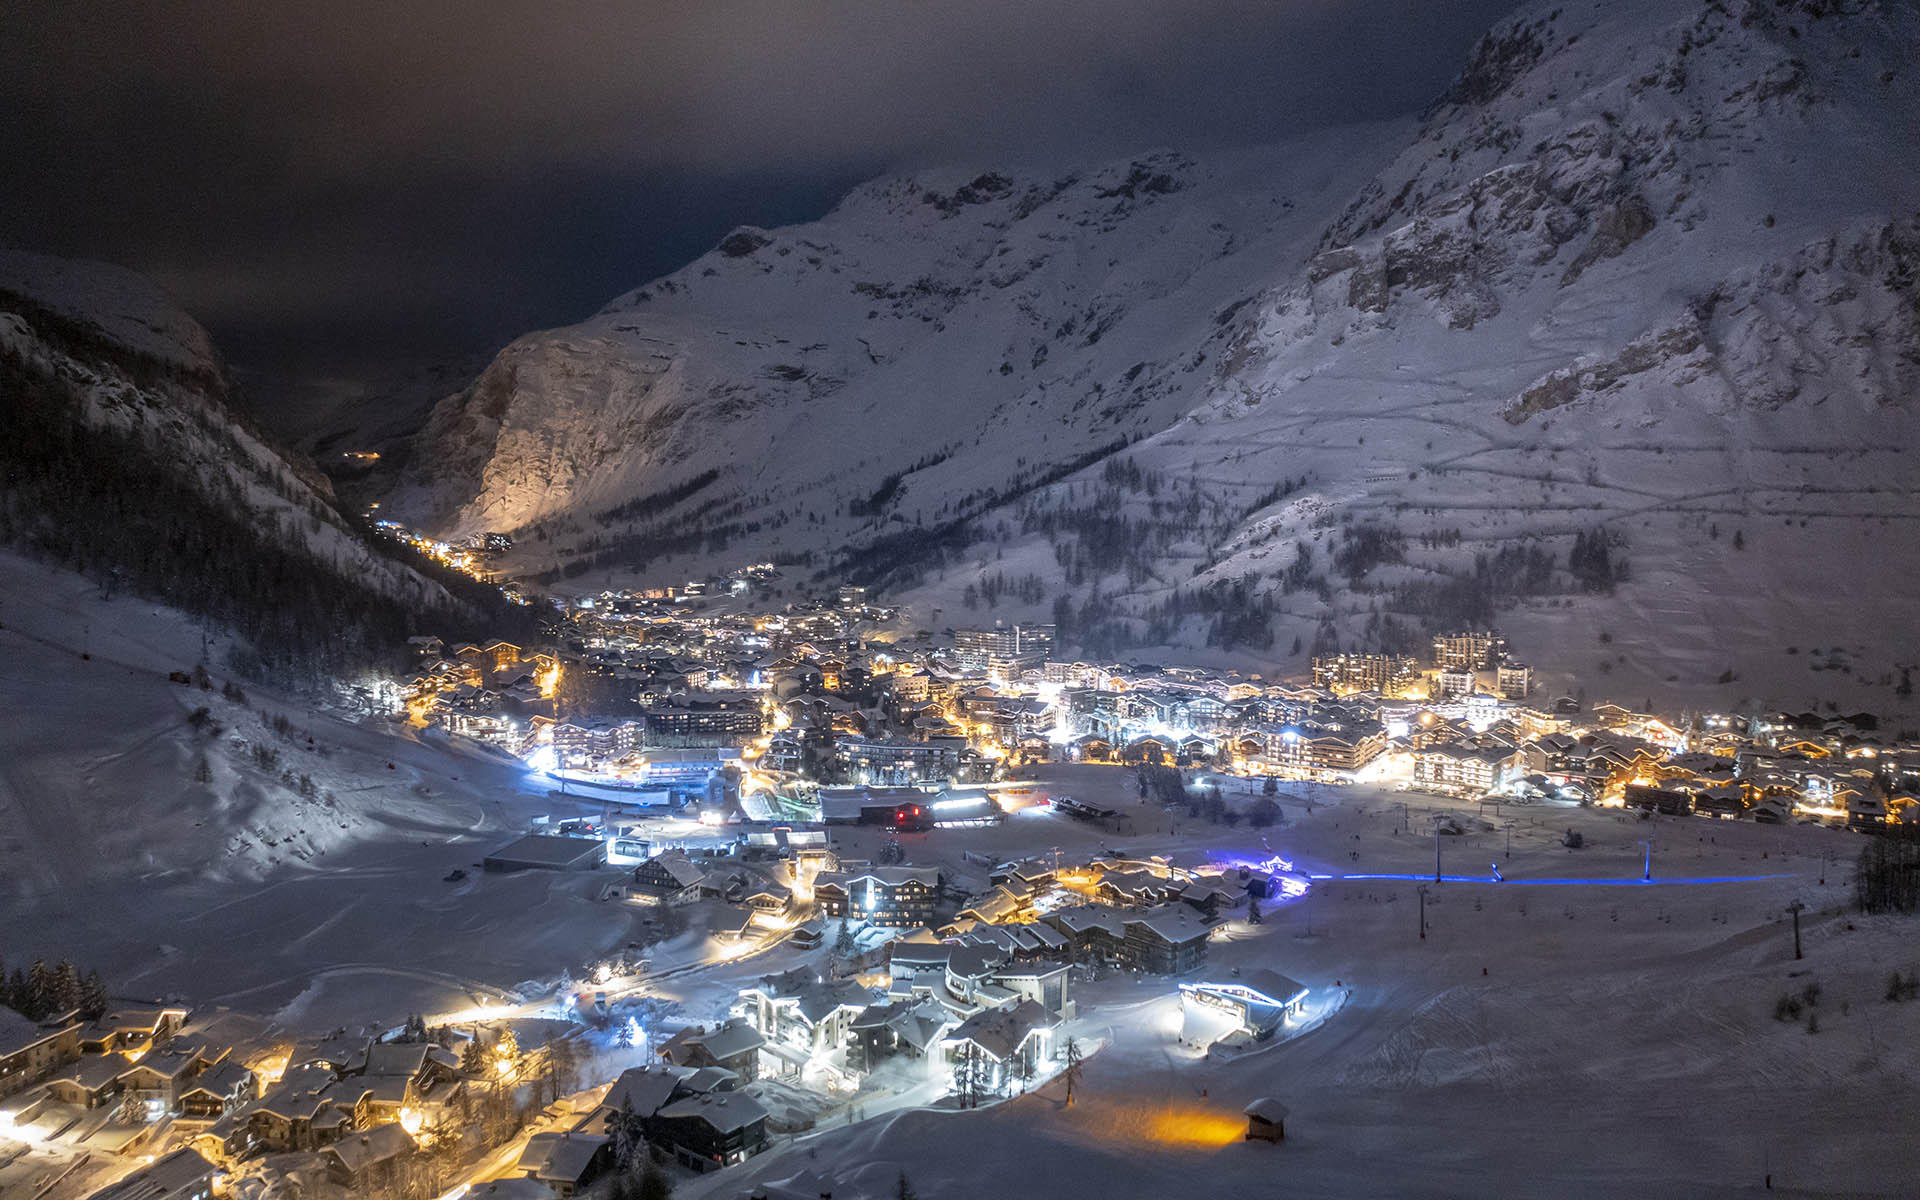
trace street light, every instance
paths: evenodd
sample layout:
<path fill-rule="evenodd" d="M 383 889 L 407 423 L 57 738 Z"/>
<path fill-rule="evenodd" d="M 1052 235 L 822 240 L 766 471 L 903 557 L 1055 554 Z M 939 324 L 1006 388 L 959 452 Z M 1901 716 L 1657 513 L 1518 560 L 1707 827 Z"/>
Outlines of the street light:
<path fill-rule="evenodd" d="M 1424 913 L 1425 905 L 1429 890 L 1428 885 L 1422 884 L 1417 887 L 1419 902 L 1419 935 L 1421 940 L 1425 940 L 1427 935 L 1427 928 Z"/>

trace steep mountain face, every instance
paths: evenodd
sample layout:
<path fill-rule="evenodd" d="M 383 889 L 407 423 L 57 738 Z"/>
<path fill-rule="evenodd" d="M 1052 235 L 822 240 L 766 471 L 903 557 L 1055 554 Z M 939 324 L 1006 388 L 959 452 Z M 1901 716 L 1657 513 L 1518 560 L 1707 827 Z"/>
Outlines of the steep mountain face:
<path fill-rule="evenodd" d="M 1745 688 L 1782 701 L 1880 693 L 1916 657 L 1895 580 L 1916 569 L 1914 404 L 1920 337 L 1914 254 L 1920 243 L 1920 16 L 1899 0 L 1565 0 L 1530 6 L 1489 33 L 1450 90 L 1419 120 L 1206 164 L 1167 154 L 1049 180 L 966 173 L 869 184 L 816 226 L 737 233 L 689 269 L 633 293 L 584 325 L 522 339 L 436 412 L 419 442 L 410 510 L 441 530 L 523 529 L 529 567 L 669 580 L 701 565 L 784 553 L 828 574 L 877 579 L 925 606 L 998 605 L 996 615 L 1053 613 L 1088 651 L 1218 652 L 1295 665 L 1312 648 L 1399 648 L 1430 627 L 1501 620 L 1538 665 L 1643 695 Z M 1856 555 L 1875 562 L 1885 585 L 1831 586 Z"/>
<path fill-rule="evenodd" d="M 1170 522 L 1143 497 L 1087 479 L 1063 485 L 1035 508 L 1133 513 L 1154 553 L 1122 588 L 1107 579 L 1074 594 L 1083 633 L 1105 626 L 1113 639 L 1250 646 L 1278 660 L 1312 647 L 1392 648 L 1413 643 L 1422 627 L 1505 621 L 1531 656 L 1592 686 L 1677 698 L 1857 699 L 1879 703 L 1920 652 L 1899 614 L 1916 561 L 1915 401 L 1920 398 L 1920 93 L 1912 76 L 1920 24 L 1908 4 L 1541 4 L 1496 29 L 1397 157 L 1331 220 L 1303 269 L 1252 304 L 1205 404 L 1128 454 L 1141 473 L 1206 479 L 1207 520 Z M 1273 481 L 1306 478 L 1293 494 L 1261 504 Z"/>
<path fill-rule="evenodd" d="M 401 511 L 444 533 L 496 529 L 535 534 L 534 567 L 584 553 L 599 571 L 663 570 L 660 555 L 731 541 L 742 555 L 824 553 L 904 527 L 931 527 L 1031 486 L 1044 472 L 1161 428 L 1200 399 L 1206 361 L 1221 351 L 1232 306 L 1268 284 L 1276 265 L 1296 261 L 1318 233 L 1315 219 L 1365 178 L 1344 134 L 1205 164 L 1167 153 L 1045 178 L 953 171 L 879 181 L 857 190 L 820 223 L 776 231 L 739 229 L 690 267 L 620 298 L 581 326 L 527 336 L 505 349 L 471 387 L 440 404 L 415 448 L 415 487 L 398 495 Z M 706 535 L 676 541 L 690 511 L 701 512 Z"/>
<path fill-rule="evenodd" d="M 227 372 L 205 332 L 151 283 L 116 267 L 10 252 L 0 255 L 0 391 L 5 393 L 1 458 L 10 485 L 0 500 L 0 540 L 109 581 L 120 575 L 129 586 L 248 630 L 261 650 L 270 642 L 291 652 L 278 659 L 339 665 L 361 622 L 405 624 L 409 612 L 444 614 L 464 607 L 442 585 L 381 552 L 337 511 L 327 479 L 309 464 L 285 455 L 230 408 Z"/>

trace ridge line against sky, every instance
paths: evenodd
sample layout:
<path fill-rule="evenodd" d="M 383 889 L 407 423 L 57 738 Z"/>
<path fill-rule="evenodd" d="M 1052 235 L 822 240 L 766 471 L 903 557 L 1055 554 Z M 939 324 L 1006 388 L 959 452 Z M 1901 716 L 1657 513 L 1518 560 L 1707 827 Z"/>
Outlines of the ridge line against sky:
<path fill-rule="evenodd" d="M 1037 0 L 981 0 L 938 8 L 869 0 L 843 3 L 419 4 L 252 5 L 230 1 L 77 4 L 22 0 L 0 16 L 0 158 L 0 245 L 116 262 L 154 277 L 205 323 L 232 361 L 278 379 L 325 374 L 362 379 L 494 349 L 521 332 L 582 319 L 617 294 L 686 263 L 736 223 L 774 225 L 816 218 L 862 178 L 942 163 L 1081 163 L 1163 145 L 1198 152 L 1419 110 L 1457 71 L 1468 48 L 1515 0 L 1109 0 L 1096 6 Z"/>

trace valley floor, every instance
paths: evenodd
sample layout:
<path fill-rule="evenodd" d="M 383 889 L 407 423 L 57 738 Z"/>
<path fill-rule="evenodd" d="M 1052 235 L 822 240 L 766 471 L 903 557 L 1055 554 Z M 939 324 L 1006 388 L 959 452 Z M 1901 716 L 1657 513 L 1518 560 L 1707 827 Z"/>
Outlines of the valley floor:
<path fill-rule="evenodd" d="M 1057 1078 L 1033 1094 L 969 1113 L 872 1104 L 726 1173 L 680 1180 L 678 1195 L 727 1197 L 811 1169 L 844 1198 L 890 1196 L 902 1169 L 922 1197 L 1160 1196 L 1219 1190 L 1240 1195 L 1707 1195 L 1792 1194 L 1909 1196 L 1920 1169 L 1920 1004 L 1883 1000 L 1888 974 L 1920 968 L 1913 922 L 1857 916 L 1846 907 L 1858 837 L 1824 828 L 1630 817 L 1611 811 L 1534 806 L 1500 811 L 1361 787 L 1295 790 L 1272 830 L 1204 825 L 1141 803 L 1119 768 L 1044 768 L 1041 786 L 1120 810 L 1112 830 L 1029 809 L 996 827 L 899 836 L 908 861 L 983 876 L 968 850 L 994 861 L 1051 851 L 1257 860 L 1283 853 L 1319 879 L 1308 900 L 1270 908 L 1259 926 L 1236 917 L 1212 944 L 1205 975 L 1269 966 L 1308 985 L 1329 1017 L 1293 1040 L 1226 1063 L 1180 1043 L 1174 980 L 1119 974 L 1075 986 L 1080 1015 L 1070 1032 L 1095 1046 L 1073 1106 Z M 340 721 L 262 694 L 236 700 L 167 679 L 200 658 L 200 633 L 171 615 L 0 555 L 0 949 L 10 966 L 38 954 L 99 968 L 121 996 L 179 996 L 236 1026 L 309 1033 L 492 1006 L 521 981 L 548 980 L 645 938 L 640 908 L 596 899 L 612 873 L 485 875 L 473 864 L 553 805 L 515 765 L 468 747 Z M 716 943 L 692 933 L 658 952 L 645 990 L 691 1022 L 720 1014 L 740 982 L 825 955 L 783 944 L 750 957 L 710 962 Z M 1243 1106 L 1268 1095 L 1292 1109 L 1284 1145 L 1242 1142 Z M 1468 832 L 1438 840 L 1447 882 L 1430 889 L 1428 938 L 1419 938 L 1417 889 L 1433 870 L 1432 807 L 1448 807 Z M 1817 1020 L 1775 1021 L 1775 999 L 1818 983 Z M 835 830 L 836 849 L 851 858 L 876 855 L 889 834 Z M 1804 960 L 1796 960 L 1786 905 L 1802 899 Z M 1654 885 L 1641 884 L 1642 839 L 1652 840 Z M 214 736 L 187 720 L 201 706 L 222 729 Z M 1561 846 L 1567 828 L 1584 833 L 1584 849 Z"/>
<path fill-rule="evenodd" d="M 1504 817 L 1415 795 L 1320 788 L 1311 814 L 1295 804 L 1267 840 L 1315 873 L 1414 877 L 1330 879 L 1255 927 L 1237 919 L 1211 947 L 1203 977 L 1268 966 L 1315 988 L 1315 1002 L 1351 995 L 1323 1024 L 1273 1048 L 1222 1064 L 1179 1042 L 1178 1002 L 1167 979 L 1119 977 L 1077 989 L 1083 1035 L 1103 1041 L 1070 1108 L 1062 1081 L 984 1112 L 918 1111 L 823 1134 L 749 1170 L 770 1181 L 807 1169 L 838 1179 L 834 1195 L 889 1196 L 902 1169 L 921 1196 L 1163 1196 L 1201 1190 L 1247 1195 L 1706 1195 L 1781 1193 L 1902 1196 L 1920 1163 L 1915 1052 L 1920 1006 L 1883 1001 L 1888 974 L 1920 963 L 1912 922 L 1852 915 L 1846 904 L 1856 841 L 1834 831 L 1687 820 L 1648 823 L 1593 809 L 1507 809 L 1517 824 L 1508 857 Z M 1418 836 L 1427 804 L 1454 807 L 1476 831 L 1443 840 L 1447 882 L 1430 890 L 1427 939 L 1418 937 L 1418 877 L 1432 874 L 1434 837 Z M 1124 838 L 1131 853 L 1212 843 L 1230 856 L 1263 857 L 1259 834 L 1212 829 Z M 1284 1145 L 1244 1142 L 1244 1105 L 1270 1095 L 1291 1108 Z M 1820 984 L 1817 1023 L 1773 1020 L 1775 998 Z M 1787 903 L 1802 898 L 1804 959 L 1795 961 Z M 1655 841 L 1654 885 L 1641 884 L 1641 838 Z M 1456 880 L 1497 860 L 1506 882 Z M 1558 844 L 1567 827 L 1583 831 L 1588 846 L 1573 852 Z M 718 1184 L 697 1194 L 734 1196 L 741 1184 Z"/>

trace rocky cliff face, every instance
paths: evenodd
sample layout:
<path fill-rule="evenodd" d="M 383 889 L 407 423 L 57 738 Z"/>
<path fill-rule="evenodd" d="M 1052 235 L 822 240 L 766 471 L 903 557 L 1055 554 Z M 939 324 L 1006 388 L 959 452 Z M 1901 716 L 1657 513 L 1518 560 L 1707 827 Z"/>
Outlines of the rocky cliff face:
<path fill-rule="evenodd" d="M 1612 671 L 1650 689 L 1749 670 L 1742 649 L 1844 639 L 1885 663 L 1920 654 L 1895 645 L 1892 589 L 1830 605 L 1822 585 L 1840 555 L 1885 546 L 1916 519 L 1914 218 L 1920 211 L 1920 17 L 1893 0 L 1567 0 L 1530 6 L 1488 34 L 1453 86 L 1417 121 L 1206 163 L 1166 154 L 1048 178 L 969 172 L 876 182 L 811 227 L 739 231 L 686 270 L 622 298 L 588 323 L 516 342 L 468 390 L 443 402 L 421 442 L 414 508 L 450 530 L 516 526 L 534 533 L 528 567 L 669 579 L 710 562 L 786 554 L 828 574 L 869 575 L 950 612 L 967 595 L 1037 594 L 1096 648 L 1155 646 L 1295 662 L 1316 646 L 1393 646 L 1427 625 L 1494 618 L 1539 626 L 1542 664 Z M 1631 564 L 1627 581 L 1569 560 L 1575 535 Z M 1607 656 L 1568 623 L 1619 623 Z"/>
<path fill-rule="evenodd" d="M 584 552 L 600 570 L 629 571 L 654 565 L 657 524 L 603 515 L 713 474 L 697 505 L 747 553 L 827 551 L 884 533 L 889 526 L 932 525 L 1023 486 L 1042 471 L 1161 428 L 1201 397 L 1205 363 L 1223 347 L 1234 305 L 1265 285 L 1276 263 L 1295 261 L 1317 231 L 1312 220 L 1358 184 L 1366 165 L 1345 152 L 1346 137 L 1330 137 L 1207 163 L 1165 153 L 1048 177 L 950 171 L 879 181 L 857 190 L 820 223 L 783 230 L 740 229 L 690 267 L 620 298 L 582 325 L 528 336 L 507 347 L 470 387 L 439 405 L 416 445 L 414 487 L 400 496 L 404 510 L 441 530 L 506 529 L 534 535 L 545 566 Z"/>
<path fill-rule="evenodd" d="M 1541 4 L 1495 30 L 1401 151 L 1326 226 L 1303 270 L 1246 307 L 1230 363 L 1188 418 L 1127 452 L 1144 471 L 1212 478 L 1221 506 L 1203 538 L 1157 558 L 1145 583 L 1075 590 L 1076 612 L 1125 636 L 1234 648 L 1274 657 L 1334 646 L 1384 648 L 1412 641 L 1422 626 L 1499 619 L 1535 632 L 1537 659 L 1648 695 L 1714 682 L 1800 703 L 1824 688 L 1884 701 L 1890 666 L 1920 656 L 1897 626 L 1898 587 L 1831 588 L 1850 554 L 1893 555 L 1906 572 L 1920 476 L 1911 462 L 1919 353 L 1913 247 L 1920 204 L 1920 95 L 1908 64 L 1920 42 L 1914 9 L 1901 4 L 1710 4 Z M 1577 579 L 1570 556 L 1575 536 L 1607 539 L 1630 579 Z M 1784 648 L 1844 641 L 1857 666 L 1845 679 L 1815 676 Z M 1311 481 L 1279 503 L 1263 503 L 1276 479 Z"/>

